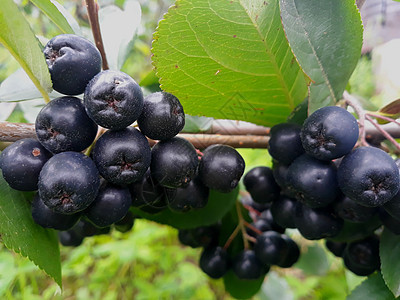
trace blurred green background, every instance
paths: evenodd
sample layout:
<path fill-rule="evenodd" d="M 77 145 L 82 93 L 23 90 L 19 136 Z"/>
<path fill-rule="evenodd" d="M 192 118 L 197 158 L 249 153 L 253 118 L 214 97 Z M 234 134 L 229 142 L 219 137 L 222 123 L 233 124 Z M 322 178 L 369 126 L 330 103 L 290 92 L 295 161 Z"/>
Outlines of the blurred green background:
<path fill-rule="evenodd" d="M 201 250 L 182 246 L 177 240 L 177 230 L 138 218 L 132 231 L 124 234 L 114 231 L 109 235 L 86 238 L 81 246 L 75 248 L 61 247 L 63 278 L 63 291 L 56 284 L 28 260 L 10 251 L 0 244 L 0 299 L 189 299 L 231 299 L 224 289 L 222 280 L 211 280 L 198 267 L 198 261 Z M 260 300 L 275 299 L 343 299 L 363 279 L 345 271 L 340 260 L 327 252 L 322 242 L 311 243 L 300 238 L 296 231 L 290 231 L 291 236 L 300 243 L 302 251 L 301 260 L 290 270 L 272 269 L 259 293 L 255 298 Z M 171 4 L 173 0 L 141 0 L 142 19 L 136 36 L 130 45 L 122 70 L 130 75 L 149 91 L 157 89 L 157 80 L 152 72 L 151 57 L 151 41 L 158 22 Z M 41 41 L 45 41 L 60 33 L 57 27 L 28 0 L 18 0 L 18 4 Z M 366 98 L 373 94 L 374 88 L 372 81 L 366 74 L 371 73 L 371 65 L 368 58 L 363 58 L 350 82 L 352 91 Z M 78 22 L 84 34 L 90 35 L 84 4 L 82 0 L 59 1 Z M 270 165 L 271 161 L 266 150 L 240 149 L 246 163 L 246 170 L 259 165 Z M 0 83 L 19 68 L 18 64 L 0 44 Z M 123 9 L 126 0 L 99 0 L 100 7 L 115 5 Z M 8 119 L 10 121 L 27 121 L 21 109 L 17 108 Z"/>

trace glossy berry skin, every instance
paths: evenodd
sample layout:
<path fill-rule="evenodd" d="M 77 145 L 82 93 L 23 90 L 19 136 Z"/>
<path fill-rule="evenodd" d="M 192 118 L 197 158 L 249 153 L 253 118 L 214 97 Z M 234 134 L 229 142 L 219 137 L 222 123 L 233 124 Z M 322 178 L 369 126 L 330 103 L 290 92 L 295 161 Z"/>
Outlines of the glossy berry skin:
<path fill-rule="evenodd" d="M 212 278 L 217 279 L 223 277 L 229 268 L 229 256 L 226 250 L 219 246 L 217 247 L 209 247 L 204 249 L 200 257 L 199 265 L 202 271 Z"/>
<path fill-rule="evenodd" d="M 278 200 L 274 201 L 271 206 L 270 210 L 274 220 L 277 224 L 284 228 L 296 228 L 295 222 L 294 221 L 294 217 L 296 206 L 297 201 L 285 195 L 281 195 Z"/>
<path fill-rule="evenodd" d="M 392 216 L 383 209 L 381 207 L 379 210 L 379 218 L 386 229 L 396 235 L 400 235 L 400 220 L 397 219 Z"/>
<path fill-rule="evenodd" d="M 264 210 L 259 216 L 257 220 L 262 219 L 266 221 L 270 224 L 272 230 L 279 233 L 283 234 L 285 231 L 285 227 L 283 227 L 276 223 L 274 218 L 272 214 L 270 209 L 266 209 L 268 210 Z"/>
<path fill-rule="evenodd" d="M 255 202 L 253 200 L 250 195 L 246 195 L 240 197 L 240 202 L 244 205 L 248 206 L 258 212 L 262 212 L 269 209 L 271 207 L 271 203 L 267 203 L 263 204 Z"/>
<path fill-rule="evenodd" d="M 258 230 L 262 232 L 272 231 L 272 227 L 269 221 L 260 218 L 255 221 L 256 222 L 251 223 L 252 226 Z M 258 233 L 251 229 L 252 228 L 247 228 L 247 230 L 246 230 L 248 235 L 256 238 L 258 234 Z"/>
<path fill-rule="evenodd" d="M 176 191 L 175 189 L 169 189 L 162 186 L 152 178 L 149 170 L 147 170 L 145 174 L 141 180 L 134 183 L 129 186 L 132 198 L 132 206 L 141 208 L 150 213 L 156 213 L 167 207 L 168 204 L 173 201 L 175 197 Z"/>
<path fill-rule="evenodd" d="M 104 133 L 97 141 L 93 149 L 93 159 L 102 177 L 112 184 L 123 186 L 128 185 L 141 179 L 150 165 L 151 154 L 151 150 L 147 140 L 141 132 L 132 127 L 128 127 L 118 131 L 110 130 Z"/>
<path fill-rule="evenodd" d="M 289 268 L 293 266 L 298 260 L 300 256 L 300 250 L 298 244 L 289 237 L 285 235 L 281 235 L 281 238 L 284 239 L 287 244 L 288 248 L 288 250 L 287 254 L 277 265 L 282 268 Z"/>
<path fill-rule="evenodd" d="M 254 247 L 254 251 L 258 259 L 263 263 L 267 265 L 276 265 L 284 259 L 288 253 L 288 245 L 286 241 L 282 238 L 280 234 L 273 231 L 269 231 L 258 235 L 257 240 Z"/>
<path fill-rule="evenodd" d="M 71 214 L 73 215 L 67 215 L 54 212 L 43 203 L 38 194 L 36 194 L 31 205 L 31 213 L 34 221 L 39 225 L 45 228 L 50 228 L 63 231 L 67 230 L 73 227 L 77 223 L 81 216 L 81 213 Z"/>
<path fill-rule="evenodd" d="M 335 201 L 340 192 L 337 180 L 337 170 L 333 163 L 318 160 L 306 154 L 304 154 L 296 159 L 288 168 L 287 179 L 288 188 L 293 192 L 296 197 L 296 199 L 304 203 L 313 208 L 323 207 Z"/>
<path fill-rule="evenodd" d="M 275 181 L 271 168 L 260 166 L 262 167 L 256 167 L 247 172 L 243 180 L 244 185 L 254 201 L 260 203 L 266 203 L 271 202 L 279 198 L 280 188 Z"/>
<path fill-rule="evenodd" d="M 72 230 L 68 230 L 66 231 L 62 231 L 58 232 L 58 235 L 60 243 L 64 246 L 72 247 L 76 247 L 81 245 L 83 241 L 84 237 L 80 235 L 76 232 Z"/>
<path fill-rule="evenodd" d="M 43 202 L 47 206 L 55 212 L 65 214 L 71 214 L 76 213 L 85 209 L 93 202 L 97 194 L 100 185 L 99 174 L 95 165 L 91 159 L 82 153 L 74 152 L 64 152 L 55 155 L 46 162 L 40 173 L 38 185 L 39 195 Z"/>
<path fill-rule="evenodd" d="M 400 220 L 400 189 L 399 192 L 390 200 L 383 205 L 383 208 L 393 217 L 399 220 Z"/>
<path fill-rule="evenodd" d="M 360 241 L 356 241 L 348 243 L 343 254 L 344 263 L 347 268 L 351 271 L 357 275 L 362 276 L 366 276 L 371 274 L 375 271 L 379 269 L 380 265 L 379 248 L 379 239 L 375 236 L 370 236 Z"/>
<path fill-rule="evenodd" d="M 197 175 L 198 161 L 198 157 L 195 149 L 191 143 L 185 139 L 177 137 L 175 137 L 168 140 L 158 142 L 152 149 L 151 154 L 151 163 L 150 168 L 152 177 L 163 186 L 170 188 L 186 187 L 192 179 Z"/>
<path fill-rule="evenodd" d="M 141 132 L 151 139 L 158 140 L 164 140 L 172 138 L 182 130 L 185 124 L 185 116 L 183 108 L 178 98 L 171 94 L 166 92 L 156 92 L 145 97 L 143 109 L 142 113 L 138 119 L 138 125 Z"/>
<path fill-rule="evenodd" d="M 287 186 L 287 179 L 286 181 L 287 175 L 287 171 L 289 167 L 289 165 L 285 165 L 276 161 L 274 161 L 273 164 L 273 168 L 272 168 L 274 179 L 275 181 L 282 190 L 286 190 Z"/>
<path fill-rule="evenodd" d="M 345 195 L 362 206 L 372 207 L 381 206 L 392 199 L 399 190 L 399 170 L 395 162 L 387 153 L 380 149 L 371 147 L 361 147 L 356 149 L 344 157 L 338 169 L 338 180 L 340 188 Z"/>
<path fill-rule="evenodd" d="M 306 153 L 318 159 L 330 161 L 330 160 L 335 159 L 347 154 L 352 150 L 356 143 L 358 138 L 359 132 L 357 121 L 348 111 L 340 107 L 334 106 L 328 106 L 319 109 L 310 115 L 304 122 L 301 132 L 301 141 Z"/>
<path fill-rule="evenodd" d="M 209 226 L 203 226 L 192 229 L 183 229 L 179 230 L 178 234 L 178 238 L 180 242 L 184 245 L 189 246 L 193 248 L 202 247 L 206 247 L 204 248 L 215 246 L 218 241 L 219 231 L 219 227 L 215 225 Z"/>
<path fill-rule="evenodd" d="M 52 155 L 35 139 L 28 138 L 22 139 L 15 142 L 3 150 L 0 156 L 0 160 L 2 169 L 2 173 L 5 180 L 13 189 L 24 191 L 33 191 L 38 189 L 37 185 L 40 172 L 43 166 Z"/>
<path fill-rule="evenodd" d="M 120 220 L 114 223 L 114 228 L 118 231 L 122 233 L 125 233 L 131 230 L 134 224 L 135 218 L 130 210 L 121 220 Z"/>
<path fill-rule="evenodd" d="M 129 189 L 111 185 L 110 183 L 103 182 L 95 199 L 88 208 L 84 212 L 88 220 L 98 227 L 105 227 L 109 226 L 118 221 L 122 219 L 128 212 L 132 202 L 131 195 Z"/>
<path fill-rule="evenodd" d="M 102 61 L 100 53 L 93 43 L 79 36 L 71 34 L 62 34 L 53 38 L 48 42 L 43 50 L 52 80 L 54 90 L 66 95 L 77 95 L 83 93 L 88 83 L 95 75 L 101 71 L 101 67 Z"/>
<path fill-rule="evenodd" d="M 304 153 L 304 151 L 300 137 L 301 127 L 296 124 L 286 123 L 282 123 L 272 127 L 270 131 L 270 138 L 268 148 L 269 153 L 274 159 L 283 164 L 288 165 L 296 158 Z"/>
<path fill-rule="evenodd" d="M 361 223 L 369 221 L 378 211 L 378 209 L 374 207 L 366 207 L 361 205 L 356 202 L 345 196 L 343 196 L 335 201 L 334 208 L 336 215 L 345 220 L 354 223 Z"/>
<path fill-rule="evenodd" d="M 233 271 L 239 279 L 257 279 L 264 275 L 265 273 L 269 271 L 269 267 L 264 266 L 260 260 L 258 259 L 253 250 L 244 250 L 235 256 L 232 262 L 232 269 Z"/>
<path fill-rule="evenodd" d="M 319 239 L 333 237 L 339 234 L 344 224 L 343 220 L 334 215 L 330 208 L 314 208 L 314 209 L 300 203 L 297 203 L 295 214 L 295 221 L 296 227 L 300 232 L 303 237 L 309 240 L 317 240 Z"/>
<path fill-rule="evenodd" d="M 327 240 L 325 243 L 327 249 L 333 254 L 337 257 L 342 257 L 345 249 L 347 245 L 347 243 L 343 242 L 338 242 Z"/>
<path fill-rule="evenodd" d="M 99 73 L 90 81 L 85 90 L 84 98 L 84 102 L 88 115 L 99 125 L 105 128 L 117 130 L 123 129 L 135 122 L 141 113 L 143 108 L 143 102 L 144 100 L 142 91 L 139 85 L 128 75 L 120 71 L 105 70 Z"/>
<path fill-rule="evenodd" d="M 98 235 L 107 234 L 109 233 L 111 228 L 109 227 L 103 227 L 101 228 L 96 226 L 92 223 L 82 218 L 71 230 L 75 231 L 78 235 L 85 237 L 88 237 Z"/>
<path fill-rule="evenodd" d="M 243 175 L 245 167 L 245 162 L 241 155 L 233 148 L 229 146 L 216 144 L 205 149 L 199 165 L 199 176 L 203 183 L 210 188 L 220 192 L 227 193 L 235 189 L 239 182 L 242 175 Z"/>
<path fill-rule="evenodd" d="M 41 144 L 48 150 L 53 153 L 58 153 L 68 151 L 74 151 L 78 152 L 82 151 L 91 145 L 96 136 L 98 127 L 89 117 L 86 113 L 85 109 L 79 98 L 73 97 L 61 97 L 53 100 L 43 107 L 36 118 L 35 127 L 37 137 Z"/>
<path fill-rule="evenodd" d="M 183 188 L 179 188 L 176 190 L 176 194 L 173 200 L 169 205 L 169 208 L 174 211 L 181 212 L 187 212 L 194 209 L 198 209 L 202 208 L 206 206 L 208 202 L 209 193 L 209 189 L 210 188 L 206 187 L 197 177 L 190 181 L 189 185 Z"/>

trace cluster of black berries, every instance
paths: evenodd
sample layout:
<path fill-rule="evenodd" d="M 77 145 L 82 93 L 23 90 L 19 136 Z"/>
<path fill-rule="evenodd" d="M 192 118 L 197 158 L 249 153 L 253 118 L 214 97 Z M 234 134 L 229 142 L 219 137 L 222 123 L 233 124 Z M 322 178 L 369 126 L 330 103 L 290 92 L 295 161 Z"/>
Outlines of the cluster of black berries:
<path fill-rule="evenodd" d="M 4 178 L 12 188 L 24 191 L 38 191 L 32 203 L 32 215 L 34 220 L 43 227 L 65 231 L 70 229 L 83 217 L 99 228 L 106 228 L 126 217 L 132 205 L 153 213 L 169 207 L 174 210 L 181 211 L 204 207 L 208 200 L 209 188 L 229 193 L 236 187 L 244 171 L 244 160 L 234 148 L 222 145 L 214 145 L 206 149 L 199 162 L 198 152 L 189 141 L 175 136 L 184 128 L 185 118 L 183 107 L 174 95 L 162 91 L 144 97 L 140 86 L 128 75 L 119 71 L 101 71 L 101 55 L 92 43 L 76 35 L 64 34 L 51 39 L 44 49 L 54 89 L 69 96 L 57 98 L 48 103 L 38 114 L 35 125 L 37 139 L 22 139 L 9 146 L 1 153 L 0 164 Z M 80 236 L 86 236 L 77 224 L 68 234 L 78 231 Z M 109 130 L 104 133 L 96 140 L 99 126 Z M 151 149 L 147 138 L 160 141 Z M 89 147 L 90 157 L 81 152 Z M 140 131 L 131 126 L 136 120 Z M 83 101 L 75 96 L 84 93 Z"/>
<path fill-rule="evenodd" d="M 390 230 L 387 223 L 396 228 L 396 216 L 400 223 L 399 176 L 399 168 L 389 154 L 380 149 L 372 147 L 360 147 L 353 150 L 358 138 L 359 130 L 356 119 L 345 109 L 334 106 L 319 109 L 308 117 L 302 127 L 288 122 L 271 127 L 269 146 L 269 152 L 274 160 L 273 168 L 259 167 L 252 170 L 244 177 L 244 183 L 254 201 L 260 204 L 271 204 L 271 213 L 276 223 L 285 228 L 297 228 L 303 237 L 311 240 L 328 239 L 328 249 L 339 246 L 332 240 L 340 235 L 345 236 L 340 253 L 348 269 L 359 275 L 368 275 L 379 268 L 379 237 L 374 235 L 374 231 L 383 223 Z M 368 224 L 375 223 L 374 227 L 368 232 L 361 232 L 346 233 L 346 224 L 350 223 Z M 379 222 L 378 211 L 381 218 Z"/>
<path fill-rule="evenodd" d="M 265 209 L 262 213 L 257 216 L 252 216 L 255 220 L 247 230 L 247 234 L 254 239 L 249 248 L 240 250 L 230 247 L 231 241 L 223 241 L 220 235 L 220 224 L 216 224 L 208 227 L 200 227 L 192 229 L 179 230 L 178 236 L 181 243 L 194 248 L 203 247 L 199 262 L 200 268 L 210 277 L 216 279 L 222 277 L 231 269 L 238 278 L 247 280 L 258 279 L 265 276 L 272 265 L 279 266 L 283 268 L 289 268 L 298 260 L 300 253 L 299 247 L 292 239 L 283 234 L 284 229 L 279 226 L 274 222 L 268 209 Z M 245 206 L 253 204 L 251 199 L 242 200 Z"/>

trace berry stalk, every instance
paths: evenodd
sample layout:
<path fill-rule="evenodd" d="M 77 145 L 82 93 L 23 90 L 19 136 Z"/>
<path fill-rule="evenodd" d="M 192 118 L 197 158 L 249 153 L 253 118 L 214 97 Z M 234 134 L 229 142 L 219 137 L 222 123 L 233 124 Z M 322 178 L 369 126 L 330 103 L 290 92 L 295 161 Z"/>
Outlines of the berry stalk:
<path fill-rule="evenodd" d="M 98 15 L 99 6 L 96 0 L 86 0 L 86 4 L 88 15 L 89 20 L 96 46 L 100 52 L 101 53 L 103 70 L 108 70 L 109 68 L 106 56 L 103 42 L 100 27 Z"/>

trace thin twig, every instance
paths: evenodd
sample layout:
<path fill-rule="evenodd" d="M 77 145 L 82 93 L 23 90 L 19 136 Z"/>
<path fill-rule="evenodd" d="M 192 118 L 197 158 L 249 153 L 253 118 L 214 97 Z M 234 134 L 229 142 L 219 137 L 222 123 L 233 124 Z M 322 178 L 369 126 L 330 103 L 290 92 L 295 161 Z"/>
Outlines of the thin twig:
<path fill-rule="evenodd" d="M 365 123 L 366 115 L 364 110 L 358 102 L 358 100 L 347 92 L 346 90 L 343 94 L 343 99 L 345 100 L 346 104 L 353 108 L 358 117 L 359 131 L 360 140 L 362 145 L 366 146 L 370 146 L 366 140 L 366 136 Z"/>
<path fill-rule="evenodd" d="M 258 229 L 251 224 L 246 221 L 243 221 L 244 225 L 248 228 L 254 232 L 259 235 L 260 234 L 262 234 L 262 231 Z"/>
<path fill-rule="evenodd" d="M 386 137 L 386 139 L 387 139 L 395 146 L 398 151 L 400 151 L 400 144 L 387 132 L 378 124 L 368 115 L 365 115 L 366 120 L 368 120 L 378 131 L 382 133 L 382 135 Z"/>
<path fill-rule="evenodd" d="M 247 239 L 246 238 L 247 233 L 244 224 L 245 221 L 243 217 L 239 201 L 237 201 L 236 204 L 236 208 L 239 221 L 239 225 L 241 229 L 243 240 L 244 248 L 245 250 L 249 249 L 249 243 Z"/>
<path fill-rule="evenodd" d="M 96 46 L 101 54 L 103 70 L 108 70 L 109 68 L 107 60 L 103 42 L 100 27 L 99 21 L 98 14 L 99 7 L 97 1 L 93 0 L 85 0 L 90 24 L 95 43 Z"/>
<path fill-rule="evenodd" d="M 396 120 L 392 118 L 385 116 L 373 113 L 370 113 L 370 112 L 366 114 L 372 117 L 381 119 L 386 121 L 389 122 L 393 123 L 399 126 L 400 126 L 400 122 L 399 122 Z"/>
<path fill-rule="evenodd" d="M 245 237 L 247 240 L 253 243 L 256 243 L 257 241 L 257 239 L 247 234 L 246 233 Z"/>
<path fill-rule="evenodd" d="M 241 228 L 240 224 L 238 224 L 235 229 L 229 237 L 226 242 L 223 248 L 226 250 L 226 248 L 227 250 L 239 232 Z"/>

